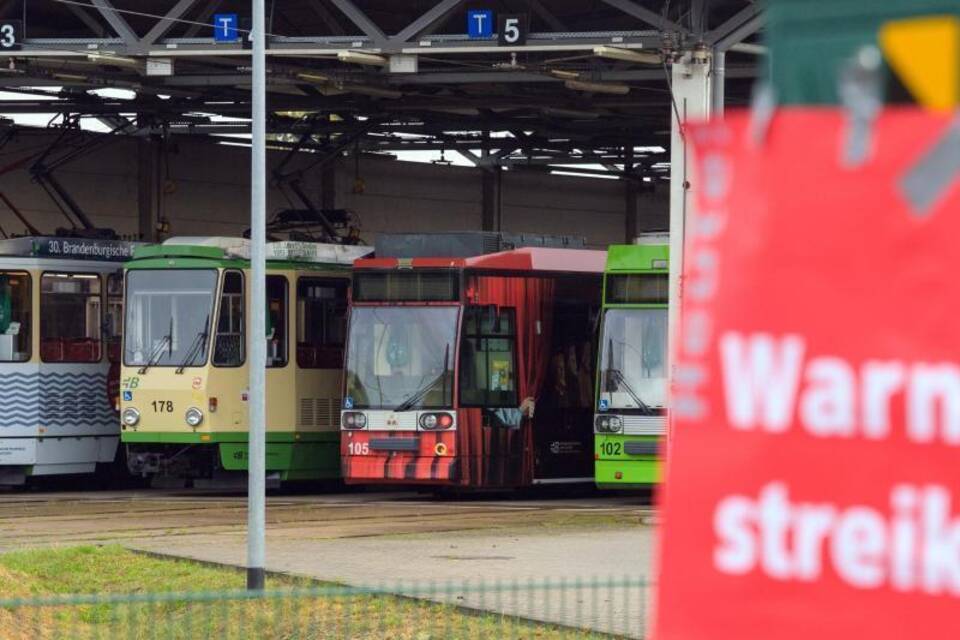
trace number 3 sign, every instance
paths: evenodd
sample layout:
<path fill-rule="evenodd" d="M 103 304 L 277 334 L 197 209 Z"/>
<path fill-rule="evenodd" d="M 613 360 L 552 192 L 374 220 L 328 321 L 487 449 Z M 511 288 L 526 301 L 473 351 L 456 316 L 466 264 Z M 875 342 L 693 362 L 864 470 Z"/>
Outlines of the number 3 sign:
<path fill-rule="evenodd" d="M 22 21 L 18 20 L 8 20 L 0 22 L 0 50 L 18 50 L 21 48 L 22 34 Z"/>
<path fill-rule="evenodd" d="M 519 14 L 500 14 L 498 22 L 498 43 L 501 45 L 521 45 L 525 44 L 527 35 L 527 19 L 525 15 Z"/>

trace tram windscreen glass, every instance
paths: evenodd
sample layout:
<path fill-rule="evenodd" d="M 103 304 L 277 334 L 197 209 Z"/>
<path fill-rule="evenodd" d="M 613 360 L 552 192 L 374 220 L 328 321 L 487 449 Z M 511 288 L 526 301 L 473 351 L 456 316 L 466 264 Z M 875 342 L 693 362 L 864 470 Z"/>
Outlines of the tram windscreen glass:
<path fill-rule="evenodd" d="M 640 274 L 608 275 L 606 281 L 606 302 L 612 304 L 667 304 L 669 292 L 668 275 L 664 274 Z"/>
<path fill-rule="evenodd" d="M 0 362 L 25 362 L 31 358 L 31 331 L 32 313 L 31 278 L 27 272 L 0 271 Z"/>
<path fill-rule="evenodd" d="M 409 270 L 403 271 L 361 271 L 354 271 L 352 296 L 354 300 L 362 302 L 454 302 L 459 300 L 459 272 L 450 270 L 438 271 Z"/>
<path fill-rule="evenodd" d="M 43 362 L 99 362 L 101 358 L 101 303 L 101 276 L 97 274 L 59 273 L 44 273 L 41 278 L 40 313 L 40 355 Z"/>
<path fill-rule="evenodd" d="M 403 410 L 425 408 L 452 408 L 458 306 L 404 307 L 380 306 L 354 306 L 351 311 L 346 367 L 347 385 L 345 402 L 357 408 Z"/>
<path fill-rule="evenodd" d="M 170 269 L 166 270 L 133 270 L 128 272 L 124 345 L 124 364 L 132 366 L 180 366 L 187 359 L 193 367 L 206 364 L 206 348 L 197 357 L 192 353 L 198 350 L 197 344 L 205 345 L 209 334 L 218 275 L 214 269 Z"/>
<path fill-rule="evenodd" d="M 664 407 L 666 402 L 668 366 L 667 357 L 667 308 L 651 309 L 609 309 L 604 315 L 601 333 L 600 384 L 599 397 L 611 409 L 659 409 Z"/>

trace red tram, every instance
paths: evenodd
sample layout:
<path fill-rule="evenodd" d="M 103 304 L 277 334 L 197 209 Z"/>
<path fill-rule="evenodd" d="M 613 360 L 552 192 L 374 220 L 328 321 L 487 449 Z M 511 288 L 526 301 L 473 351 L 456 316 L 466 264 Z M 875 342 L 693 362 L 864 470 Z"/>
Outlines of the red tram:
<path fill-rule="evenodd" d="M 540 483 L 593 482 L 592 411 L 596 319 L 600 308 L 605 252 L 575 249 L 523 248 L 465 258 L 360 259 L 355 264 L 345 375 L 344 405 L 341 414 L 341 456 L 345 482 L 355 484 L 421 484 L 467 488 L 508 488 Z"/>

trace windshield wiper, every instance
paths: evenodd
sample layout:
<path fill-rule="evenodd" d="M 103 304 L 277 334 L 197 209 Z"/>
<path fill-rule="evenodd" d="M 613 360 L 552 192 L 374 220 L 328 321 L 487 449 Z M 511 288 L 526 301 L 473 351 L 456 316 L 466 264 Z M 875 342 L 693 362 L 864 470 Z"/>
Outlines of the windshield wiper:
<path fill-rule="evenodd" d="M 627 381 L 625 376 L 620 370 L 614 369 L 609 369 L 608 373 L 613 375 L 616 380 L 618 387 L 626 391 L 631 398 L 641 410 L 649 414 L 653 414 L 654 412 L 652 408 L 644 402 L 630 386 Z"/>
<path fill-rule="evenodd" d="M 182 374 L 185 369 L 188 365 L 193 365 L 196 358 L 205 348 L 207 339 L 209 336 L 209 324 L 210 316 L 208 313 L 203 328 L 195 337 L 184 359 L 175 371 L 176 374 Z"/>
<path fill-rule="evenodd" d="M 615 389 L 606 388 L 607 393 L 611 393 L 620 388 L 626 391 L 627 393 L 642 411 L 649 414 L 654 414 L 653 409 L 642 400 L 631 387 L 627 381 L 625 375 L 618 369 L 613 368 L 613 340 L 608 338 L 608 350 L 607 367 L 606 371 L 607 375 L 613 377 L 616 385 Z"/>
<path fill-rule="evenodd" d="M 447 343 L 445 350 L 443 370 L 440 375 L 431 380 L 393 410 L 395 412 L 399 412 L 408 410 L 412 408 L 421 400 L 439 383 L 443 382 L 443 397 L 446 398 L 446 379 L 448 371 L 450 343 Z"/>
<path fill-rule="evenodd" d="M 138 375 L 142 375 L 146 373 L 148 369 L 156 364 L 162 355 L 164 346 L 168 346 L 168 357 L 172 357 L 172 344 L 173 318 L 171 315 L 169 329 L 167 334 L 161 337 L 160 341 L 147 361 L 138 371 Z"/>

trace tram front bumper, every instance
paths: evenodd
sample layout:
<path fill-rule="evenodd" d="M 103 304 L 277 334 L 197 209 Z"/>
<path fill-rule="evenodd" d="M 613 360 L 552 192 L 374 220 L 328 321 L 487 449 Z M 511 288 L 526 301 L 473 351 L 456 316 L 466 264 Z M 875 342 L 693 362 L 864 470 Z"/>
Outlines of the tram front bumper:
<path fill-rule="evenodd" d="M 425 483 L 446 484 L 458 480 L 458 468 L 455 445 L 455 432 L 393 431 L 343 431 L 341 442 L 341 459 L 344 480 L 349 483 Z"/>

